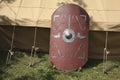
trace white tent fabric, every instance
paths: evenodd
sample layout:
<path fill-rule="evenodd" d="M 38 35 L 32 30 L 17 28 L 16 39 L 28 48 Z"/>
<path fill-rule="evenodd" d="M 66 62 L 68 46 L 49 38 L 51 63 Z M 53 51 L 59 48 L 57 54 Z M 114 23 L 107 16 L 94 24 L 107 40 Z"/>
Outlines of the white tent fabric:
<path fill-rule="evenodd" d="M 20 10 L 16 19 L 17 19 L 17 23 L 22 26 L 29 26 L 34 27 L 34 26 L 50 28 L 51 22 L 50 23 L 52 13 L 60 6 L 64 4 L 71 3 L 79 5 L 85 9 L 88 13 L 91 19 L 90 31 L 91 30 L 101 30 L 116 31 L 120 31 L 120 27 L 119 29 L 120 23 L 120 4 L 119 6 L 120 1 L 118 0 L 23 0 L 20 7 Z M 8 4 L 3 2 L 4 3 L 1 3 L 2 8 L 0 8 L 0 14 L 1 16 L 5 16 L 14 22 L 15 18 L 15 16 L 19 7 L 20 1 L 22 0 L 16 0 L 12 3 Z M 39 21 L 38 25 L 36 25 L 36 22 L 38 19 Z M 2 20 L 3 19 L 0 19 L 0 23 Z M 5 25 L 7 24 L 2 24 Z"/>

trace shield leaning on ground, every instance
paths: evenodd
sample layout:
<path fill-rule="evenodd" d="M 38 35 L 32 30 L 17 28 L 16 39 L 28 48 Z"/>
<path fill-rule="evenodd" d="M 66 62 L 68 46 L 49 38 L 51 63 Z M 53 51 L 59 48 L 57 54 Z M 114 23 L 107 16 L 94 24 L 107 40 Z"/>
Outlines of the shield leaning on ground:
<path fill-rule="evenodd" d="M 88 31 L 89 17 L 87 13 L 84 9 L 77 5 L 73 4 L 66 4 L 60 7 L 53 13 L 51 21 L 51 25 L 50 42 L 50 52 L 49 56 L 50 60 L 56 68 L 61 69 L 59 70 L 70 71 L 75 70 L 84 66 L 88 59 Z"/>

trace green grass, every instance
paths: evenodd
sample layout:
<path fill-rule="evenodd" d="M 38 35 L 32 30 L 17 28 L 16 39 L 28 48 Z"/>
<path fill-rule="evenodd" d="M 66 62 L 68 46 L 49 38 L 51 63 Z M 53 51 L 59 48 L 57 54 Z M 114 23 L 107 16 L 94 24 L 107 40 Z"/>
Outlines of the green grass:
<path fill-rule="evenodd" d="M 34 63 L 35 63 L 32 67 L 28 67 L 30 54 L 29 52 L 25 53 L 26 52 L 16 52 L 12 58 L 11 64 L 9 65 L 5 65 L 6 54 L 2 52 L 0 52 L 0 80 L 120 80 L 120 64 L 119 60 L 109 60 L 108 63 L 107 68 L 108 70 L 108 74 L 103 74 L 102 71 L 103 65 L 102 60 L 98 60 L 90 59 L 89 60 L 86 65 L 85 65 L 81 71 L 63 72 L 65 71 L 58 70 L 53 68 L 51 63 L 48 58 L 48 54 L 42 52 L 38 53 L 34 59 Z"/>

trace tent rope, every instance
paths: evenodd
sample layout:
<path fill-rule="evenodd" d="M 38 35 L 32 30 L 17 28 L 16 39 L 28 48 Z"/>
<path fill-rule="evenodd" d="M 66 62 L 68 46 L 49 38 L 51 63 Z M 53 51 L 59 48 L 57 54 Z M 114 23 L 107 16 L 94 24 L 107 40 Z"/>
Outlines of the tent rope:
<path fill-rule="evenodd" d="M 39 18 L 41 14 L 40 13 L 40 9 L 39 7 L 39 12 L 37 22 L 36 20 L 36 25 L 34 31 L 34 39 L 33 46 L 32 46 L 30 59 L 29 65 L 30 67 L 34 65 L 34 58 L 36 54 L 38 49 L 40 48 L 38 47 L 36 47 L 36 43 L 37 33 L 37 27 L 39 22 Z M 42 0 L 41 0 L 40 4 L 40 8 L 41 6 Z"/>
<path fill-rule="evenodd" d="M 37 31 L 37 27 L 35 27 L 34 38 L 34 42 L 31 50 L 31 54 L 30 59 L 29 66 L 33 66 L 34 61 L 33 57 L 35 57 L 36 53 L 39 48 L 37 46 L 36 48 L 36 43 Z"/>
<path fill-rule="evenodd" d="M 9 64 L 11 60 L 12 55 L 14 54 L 13 49 L 13 47 L 15 35 L 16 24 L 15 26 L 16 22 L 16 20 L 18 16 L 19 11 L 22 3 L 22 0 L 21 0 L 19 5 L 18 10 L 15 16 L 15 23 L 13 27 L 13 31 L 12 36 L 11 45 L 7 55 L 6 64 Z M 10 8 L 10 10 L 11 10 L 11 9 Z"/>
<path fill-rule="evenodd" d="M 110 52 L 109 50 L 108 52 L 108 32 L 107 29 L 105 34 L 106 34 L 105 44 L 103 56 L 103 73 L 106 74 L 107 74 L 107 67 L 108 55 Z M 101 1 L 102 5 L 105 10 L 105 8 L 104 1 L 102 0 Z M 108 20 L 108 16 L 106 14 L 105 12 L 106 20 Z"/>
<path fill-rule="evenodd" d="M 12 50 L 13 49 L 13 45 L 15 32 L 15 25 L 13 28 L 12 38 L 11 45 L 10 51 L 9 49 L 6 61 L 6 64 L 9 64 L 12 56 L 14 53 Z"/>
<path fill-rule="evenodd" d="M 107 48 L 108 42 L 108 31 L 106 31 L 106 35 L 105 44 L 103 55 L 103 73 L 107 74 L 107 70 L 106 70 L 108 58 L 108 53 L 109 55 L 110 51 L 109 52 Z"/>

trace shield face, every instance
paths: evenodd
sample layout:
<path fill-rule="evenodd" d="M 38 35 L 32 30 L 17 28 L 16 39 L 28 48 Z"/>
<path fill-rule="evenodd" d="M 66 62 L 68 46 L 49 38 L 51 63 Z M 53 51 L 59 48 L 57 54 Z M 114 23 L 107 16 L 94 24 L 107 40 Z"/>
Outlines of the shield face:
<path fill-rule="evenodd" d="M 89 19 L 88 15 L 85 11 L 85 10 L 78 6 L 73 4 L 66 4 L 59 8 L 53 13 L 51 22 L 51 26 L 50 43 L 50 52 L 49 56 L 50 60 L 55 66 L 56 68 L 67 71 L 71 71 L 83 66 L 87 61 L 88 57 L 88 25 L 87 23 Z"/>

